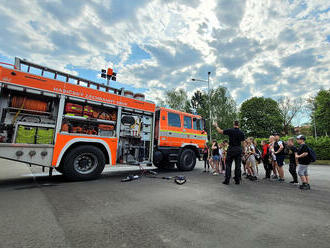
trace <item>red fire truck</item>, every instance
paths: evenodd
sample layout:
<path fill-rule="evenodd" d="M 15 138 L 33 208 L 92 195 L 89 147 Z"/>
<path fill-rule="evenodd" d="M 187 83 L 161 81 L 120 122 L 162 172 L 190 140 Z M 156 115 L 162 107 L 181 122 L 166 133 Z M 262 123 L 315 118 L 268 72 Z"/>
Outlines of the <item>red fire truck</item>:
<path fill-rule="evenodd" d="M 192 170 L 206 143 L 207 135 L 204 130 L 204 120 L 199 116 L 164 108 L 157 108 L 153 102 L 146 100 L 143 94 L 136 94 L 123 88 L 118 89 L 75 76 L 15 57 L 15 63 L 11 68 L 8 64 L 0 66 L 0 157 L 2 158 L 50 168 L 50 175 L 53 168 L 62 173 L 71 180 L 84 180 L 97 178 L 102 172 L 105 165 L 114 166 L 120 164 L 139 164 L 154 165 L 160 168 L 167 168 L 176 166 L 179 170 Z"/>

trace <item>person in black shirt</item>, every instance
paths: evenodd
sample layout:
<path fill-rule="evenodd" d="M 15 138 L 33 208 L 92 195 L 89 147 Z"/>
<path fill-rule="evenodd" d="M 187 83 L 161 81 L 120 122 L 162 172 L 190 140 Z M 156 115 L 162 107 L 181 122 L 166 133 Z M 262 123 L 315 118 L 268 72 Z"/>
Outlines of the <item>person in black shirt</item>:
<path fill-rule="evenodd" d="M 204 172 L 209 172 L 210 167 L 209 160 L 209 151 L 208 146 L 209 145 L 205 144 L 205 148 L 203 150 L 203 154 L 204 168 Z M 207 166 L 207 170 L 206 168 Z"/>
<path fill-rule="evenodd" d="M 234 179 L 236 184 L 239 184 L 241 179 L 241 157 L 242 151 L 241 142 L 243 142 L 245 138 L 243 133 L 239 128 L 239 123 L 238 121 L 234 121 L 234 128 L 223 130 L 222 129 L 218 127 L 217 123 L 213 123 L 214 127 L 216 128 L 217 132 L 221 134 L 228 135 L 229 137 L 229 146 L 227 151 L 226 168 L 225 176 L 225 180 L 222 184 L 228 185 L 230 181 L 231 175 L 232 163 L 234 159 L 235 161 L 235 175 Z"/>
<path fill-rule="evenodd" d="M 298 180 L 297 173 L 296 169 L 297 165 L 296 157 L 295 156 L 297 152 L 297 148 L 294 145 L 294 138 L 289 138 L 287 143 L 288 145 L 288 153 L 290 162 L 289 165 L 289 171 L 293 178 L 293 181 L 289 182 L 292 184 L 298 184 Z"/>
<path fill-rule="evenodd" d="M 267 140 L 262 140 L 261 144 L 262 146 L 262 154 L 261 156 L 263 163 L 265 171 L 265 178 L 263 179 L 270 179 L 272 168 L 272 164 L 270 160 L 269 145 L 267 142 Z"/>
<path fill-rule="evenodd" d="M 299 145 L 300 145 L 296 154 L 296 159 L 298 159 L 299 166 L 298 169 L 298 175 L 300 176 L 302 183 L 302 185 L 300 185 L 300 189 L 306 189 L 306 190 L 310 189 L 309 181 L 308 166 L 310 163 L 309 153 L 309 149 L 307 145 L 305 143 L 305 138 L 303 135 L 299 135 L 298 137 L 297 135 L 297 141 Z"/>

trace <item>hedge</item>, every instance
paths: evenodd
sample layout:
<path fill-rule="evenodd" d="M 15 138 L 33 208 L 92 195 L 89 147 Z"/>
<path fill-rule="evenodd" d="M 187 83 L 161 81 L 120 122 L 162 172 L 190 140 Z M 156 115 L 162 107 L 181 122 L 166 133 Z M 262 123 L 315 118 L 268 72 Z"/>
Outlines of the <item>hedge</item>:
<path fill-rule="evenodd" d="M 316 154 L 317 160 L 330 160 L 330 137 L 325 136 L 323 137 L 319 137 L 316 139 L 313 137 L 311 136 L 306 138 L 306 144 L 314 150 Z M 268 140 L 268 138 L 256 138 L 255 140 L 257 143 L 260 148 L 261 141 L 264 140 Z M 286 141 L 292 136 L 284 136 L 286 137 L 281 137 L 281 140 Z M 296 145 L 298 146 L 297 142 Z"/>

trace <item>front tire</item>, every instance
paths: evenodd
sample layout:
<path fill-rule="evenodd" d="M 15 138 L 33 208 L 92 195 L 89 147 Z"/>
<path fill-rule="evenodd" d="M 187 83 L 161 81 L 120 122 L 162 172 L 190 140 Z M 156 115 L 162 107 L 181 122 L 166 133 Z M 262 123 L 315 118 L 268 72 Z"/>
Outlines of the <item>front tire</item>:
<path fill-rule="evenodd" d="M 183 150 L 180 156 L 179 163 L 177 164 L 177 168 L 181 171 L 189 171 L 193 170 L 196 164 L 196 155 L 194 151 L 190 149 L 186 149 L 184 150 Z"/>
<path fill-rule="evenodd" d="M 73 150 L 69 151 L 65 157 L 62 170 L 63 170 L 63 175 L 70 180 L 78 181 L 79 180 L 90 180 L 98 178 L 101 174 L 105 166 L 105 157 L 102 151 L 98 148 L 94 146 L 88 145 L 83 145 L 72 149 Z"/>

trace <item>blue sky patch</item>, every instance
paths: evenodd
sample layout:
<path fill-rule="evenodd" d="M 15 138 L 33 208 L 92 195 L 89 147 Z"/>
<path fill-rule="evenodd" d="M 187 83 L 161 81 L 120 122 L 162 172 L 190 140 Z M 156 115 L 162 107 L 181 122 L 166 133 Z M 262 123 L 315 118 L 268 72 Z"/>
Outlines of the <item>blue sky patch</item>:
<path fill-rule="evenodd" d="M 141 49 L 139 45 L 135 44 L 134 43 L 131 47 L 131 53 L 127 60 L 126 59 L 125 64 L 135 64 L 141 62 L 142 60 L 149 59 L 151 58 L 150 54 L 145 51 L 146 50 Z"/>

